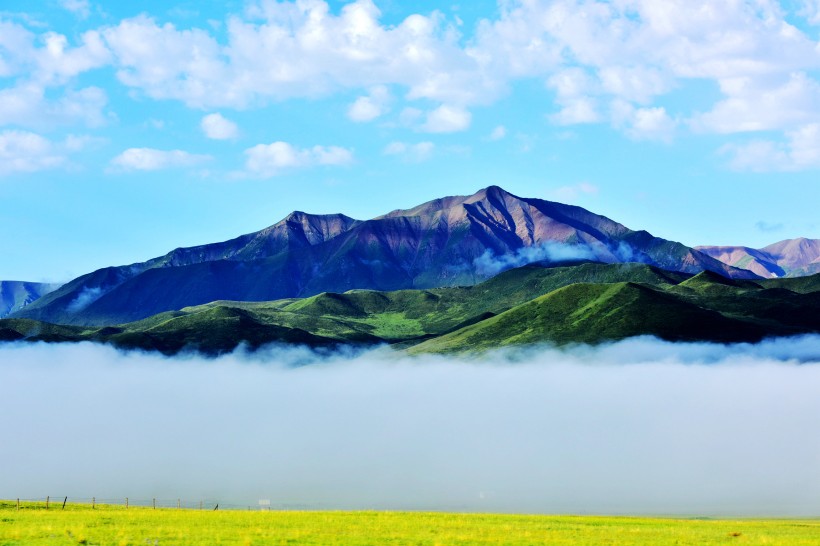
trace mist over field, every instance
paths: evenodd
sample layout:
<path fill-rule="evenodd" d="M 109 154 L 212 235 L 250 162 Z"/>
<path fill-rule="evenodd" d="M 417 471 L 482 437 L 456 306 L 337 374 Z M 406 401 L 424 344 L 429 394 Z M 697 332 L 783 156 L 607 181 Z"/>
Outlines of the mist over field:
<path fill-rule="evenodd" d="M 729 515 L 820 515 L 820 395 L 820 336 L 807 336 L 752 345 L 671 344 L 644 337 L 598 347 L 542 348 L 499 353 L 472 360 L 438 357 L 405 358 L 387 349 L 322 355 L 301 349 L 270 348 L 253 354 L 239 352 L 215 359 L 120 352 L 106 346 L 87 344 L 0 345 L 0 460 L 0 498 L 51 496 L 114 498 L 216 499 L 226 503 L 255 505 L 258 499 L 271 499 L 273 507 L 415 509 L 552 513 L 615 513 Z"/>

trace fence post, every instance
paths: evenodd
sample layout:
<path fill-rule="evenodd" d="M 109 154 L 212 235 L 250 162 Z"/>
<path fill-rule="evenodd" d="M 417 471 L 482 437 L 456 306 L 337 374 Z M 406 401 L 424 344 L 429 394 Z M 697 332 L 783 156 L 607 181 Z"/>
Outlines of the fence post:
<path fill-rule="evenodd" d="M 95 509 L 95 506 L 96 502 L 95 497 L 92 497 L 92 509 Z"/>
<path fill-rule="evenodd" d="M 180 509 L 181 507 L 181 501 L 182 500 L 178 499 L 177 508 Z"/>
<path fill-rule="evenodd" d="M 214 511 L 217 511 L 218 510 L 219 504 L 217 503 L 214 509 Z"/>
<path fill-rule="evenodd" d="M 156 498 L 153 498 L 153 509 L 156 509 Z"/>
<path fill-rule="evenodd" d="M 20 500 L 21 499 L 17 498 L 17 511 L 21 510 L 20 509 Z"/>
<path fill-rule="evenodd" d="M 66 502 L 67 502 L 67 496 L 66 496 L 63 501 L 61 509 L 63 509 L 64 510 Z"/>
<path fill-rule="evenodd" d="M 49 507 L 49 502 L 50 498 L 51 497 L 47 496 L 46 501 L 46 509 L 50 508 Z"/>
<path fill-rule="evenodd" d="M 127 496 L 125 499 L 125 508 L 128 509 L 129 505 L 129 500 Z"/>

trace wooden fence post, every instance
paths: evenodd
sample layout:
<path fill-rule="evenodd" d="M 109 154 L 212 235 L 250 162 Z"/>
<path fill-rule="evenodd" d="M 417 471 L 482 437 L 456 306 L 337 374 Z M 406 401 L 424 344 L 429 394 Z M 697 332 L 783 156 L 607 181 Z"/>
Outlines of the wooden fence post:
<path fill-rule="evenodd" d="M 50 508 L 49 507 L 49 502 L 50 498 L 51 497 L 47 496 L 46 501 L 46 509 Z"/>
<path fill-rule="evenodd" d="M 129 500 L 127 496 L 125 499 L 125 508 L 128 509 L 129 507 Z"/>
<path fill-rule="evenodd" d="M 92 509 L 95 509 L 96 502 L 95 497 L 92 497 Z"/>
<path fill-rule="evenodd" d="M 67 500 L 67 495 L 64 499 L 64 503 L 63 501 L 61 509 L 64 510 Z"/>
<path fill-rule="evenodd" d="M 20 509 L 20 500 L 21 499 L 17 498 L 17 511 L 21 510 Z"/>
<path fill-rule="evenodd" d="M 156 509 L 156 498 L 153 498 L 153 509 Z"/>

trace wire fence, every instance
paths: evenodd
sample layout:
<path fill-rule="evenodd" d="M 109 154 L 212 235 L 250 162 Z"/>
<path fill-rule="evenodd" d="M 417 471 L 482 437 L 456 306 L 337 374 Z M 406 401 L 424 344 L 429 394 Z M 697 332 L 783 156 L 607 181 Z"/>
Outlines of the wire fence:
<path fill-rule="evenodd" d="M 154 498 L 148 499 L 89 497 L 71 497 L 63 495 L 29 498 L 19 498 L 4 500 L 0 500 L 0 510 L 62 510 L 80 508 L 102 508 L 119 507 L 123 509 L 136 508 L 191 510 L 304 510 L 317 509 L 317 507 L 298 504 L 282 503 L 272 504 L 270 500 L 261 500 L 256 504 L 243 504 L 227 503 L 212 499 L 206 499 L 193 501 L 180 499 L 170 499 Z"/>

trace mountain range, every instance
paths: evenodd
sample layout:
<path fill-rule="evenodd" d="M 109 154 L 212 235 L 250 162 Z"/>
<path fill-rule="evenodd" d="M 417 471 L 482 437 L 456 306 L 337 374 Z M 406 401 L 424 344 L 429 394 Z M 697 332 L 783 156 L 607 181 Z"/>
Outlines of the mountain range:
<path fill-rule="evenodd" d="M 742 246 L 697 246 L 697 250 L 731 266 L 749 270 L 764 278 L 788 276 L 802 276 L 820 273 L 820 240 L 815 239 L 797 238 L 778 242 L 760 249 L 754 249 Z"/>
<path fill-rule="evenodd" d="M 537 343 L 565 344 L 606 342 L 645 334 L 673 341 L 753 342 L 770 336 L 788 336 L 820 331 L 820 275 L 795 278 L 735 280 L 707 271 L 695 275 L 666 271 L 643 263 L 607 264 L 590 262 L 559 266 L 537 263 L 509 270 L 474 286 L 394 291 L 353 290 L 342 293 L 322 293 L 311 297 L 263 302 L 218 301 L 163 313 L 128 324 L 96 327 L 56 325 L 28 319 L 0 319 L 0 339 L 57 342 L 95 341 L 122 348 L 157 351 L 171 355 L 186 350 L 215 355 L 235 350 L 240 345 L 253 349 L 272 343 L 326 346 L 388 344 L 412 354 L 470 352 Z"/>
<path fill-rule="evenodd" d="M 142 263 L 104 268 L 77 278 L 16 311 L 10 316 L 66 325 L 97 326 L 128 323 L 161 313 L 221 300 L 242 301 L 264 301 L 308 297 L 327 292 L 339 293 L 354 289 L 380 290 L 425 289 L 478 284 L 505 270 L 534 262 L 553 264 L 581 260 L 609 263 L 639 262 L 672 272 L 694 274 L 707 270 L 734 279 L 757 279 L 759 274 L 730 265 L 704 252 L 633 229 L 579 207 L 514 195 L 495 185 L 471 195 L 446 197 L 364 221 L 337 214 L 319 216 L 296 211 L 268 228 L 223 242 L 173 250 L 167 254 Z"/>

